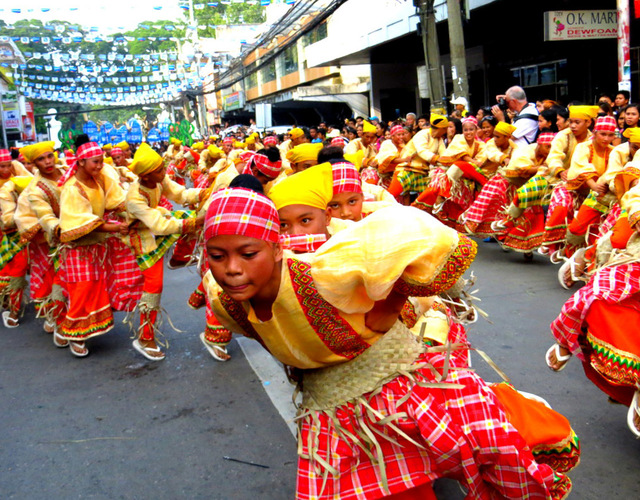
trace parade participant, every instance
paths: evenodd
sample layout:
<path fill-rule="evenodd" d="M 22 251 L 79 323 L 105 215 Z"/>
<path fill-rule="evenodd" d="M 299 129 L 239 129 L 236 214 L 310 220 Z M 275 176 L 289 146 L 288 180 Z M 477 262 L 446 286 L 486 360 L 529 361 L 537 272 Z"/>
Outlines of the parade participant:
<path fill-rule="evenodd" d="M 397 168 L 406 166 L 411 160 L 413 155 L 412 152 L 405 153 L 406 149 L 405 136 L 405 131 L 402 125 L 395 125 L 390 129 L 391 138 L 383 142 L 378 153 L 375 158 L 381 185 L 388 189 L 391 183 Z"/>
<path fill-rule="evenodd" d="M 409 192 L 422 193 L 428 186 L 430 170 L 437 163 L 439 158 L 445 151 L 444 139 L 449 123 L 446 117 L 433 113 L 430 118 L 431 127 L 418 132 L 407 145 L 405 151 L 407 156 L 411 153 L 411 160 L 408 165 L 398 169 L 398 172 L 389 186 L 389 192 L 396 197 L 402 195 L 404 204 L 409 205 Z"/>
<path fill-rule="evenodd" d="M 120 212 L 124 210 L 125 194 L 115 180 L 102 173 L 103 161 L 102 151 L 96 143 L 88 142 L 88 136 L 76 138 L 77 161 L 57 183 L 61 186 L 60 207 L 60 241 L 62 245 L 61 258 L 64 286 L 69 298 L 68 308 L 65 317 L 59 326 L 60 335 L 69 340 L 70 351 L 74 356 L 84 357 L 90 354 L 84 342 L 89 338 L 106 333 L 114 327 L 112 307 L 118 302 L 124 310 L 133 310 L 140 293 L 124 294 L 116 275 L 114 254 L 107 238 L 108 234 L 128 235 L 129 229 L 125 223 L 107 221 L 104 216 L 107 211 Z M 125 273 L 133 275 L 132 280 L 140 275 L 131 254 L 133 267 L 119 270 Z"/>
<path fill-rule="evenodd" d="M 112 164 L 113 166 L 113 160 L 111 154 L 113 147 L 112 143 L 108 143 L 102 146 L 102 147 L 104 158 L 104 163 Z"/>
<path fill-rule="evenodd" d="M 243 171 L 244 174 L 250 174 L 254 176 L 259 180 L 263 187 L 264 192 L 267 193 L 274 182 L 282 173 L 282 162 L 280 159 L 280 153 L 278 149 L 274 147 L 266 147 L 257 152 L 248 151 L 241 154 L 241 158 L 245 165 Z"/>
<path fill-rule="evenodd" d="M 212 171 L 213 168 L 225 153 L 214 144 L 210 144 L 201 154 L 199 159 L 198 166 L 200 173 L 196 181 L 195 187 L 205 188 L 209 187 L 210 183 L 215 180 L 213 176 L 218 174 L 219 172 Z"/>
<path fill-rule="evenodd" d="M 205 191 L 199 189 L 187 189 L 167 177 L 163 159 L 144 142 L 137 150 L 130 167 L 139 180 L 133 183 L 127 193 L 125 204 L 129 220 L 133 223 L 134 231 L 128 235 L 128 240 L 144 278 L 143 292 L 138 307 L 140 311 L 140 326 L 137 337 L 133 342 L 133 347 L 146 358 L 153 361 L 161 360 L 166 357 L 156 342 L 157 323 L 163 286 L 164 255 L 181 234 L 191 234 L 203 225 L 204 217 L 196 218 L 184 211 L 173 214 L 157 204 L 162 196 L 182 205 L 199 203 Z"/>
<path fill-rule="evenodd" d="M 598 108 L 594 106 L 571 106 L 569 111 L 570 115 L 568 128 L 559 132 L 554 139 L 547 161 L 548 171 L 544 181 L 536 176 L 530 180 L 530 184 L 524 185 L 529 189 L 531 198 L 544 198 L 548 191 L 552 189 L 545 225 L 544 242 L 539 252 L 543 254 L 549 254 L 553 263 L 560 263 L 560 257 L 553 254 L 558 251 L 558 245 L 564 241 L 568 224 L 573 219 L 574 199 L 566 188 L 565 183 L 573 154 L 577 145 L 591 139 L 592 135 L 590 129 L 592 122 L 596 117 Z"/>
<path fill-rule="evenodd" d="M 498 122 L 494 130 L 494 137 L 487 144 L 486 148 L 487 160 L 481 169 L 488 174 L 496 172 L 483 187 L 475 200 L 468 209 L 460 216 L 459 221 L 470 234 L 479 235 L 484 237 L 493 236 L 495 232 L 490 224 L 499 219 L 501 214 L 515 193 L 515 186 L 508 181 L 503 172 L 508 166 L 512 154 L 516 148 L 515 144 L 511 139 L 511 135 L 515 130 L 515 126 L 504 122 Z"/>
<path fill-rule="evenodd" d="M 501 211 L 501 218 L 491 225 L 492 231 L 500 237 L 501 246 L 523 253 L 526 260 L 532 260 L 532 252 L 542 244 L 544 235 L 544 222 L 543 199 L 535 195 L 532 200 L 528 196 L 528 180 L 539 174 L 539 178 L 546 183 L 544 175 L 547 171 L 546 163 L 555 133 L 542 133 L 535 144 L 519 147 L 515 150 L 508 167 L 503 170 L 503 175 L 516 190 L 512 200 L 506 210 Z"/>
<path fill-rule="evenodd" d="M 279 145 L 280 150 L 282 158 L 286 159 L 289 151 L 295 147 L 302 144 L 308 142 L 306 136 L 304 132 L 301 128 L 295 127 L 289 133 L 289 139 L 286 140 Z"/>
<path fill-rule="evenodd" d="M 430 185 L 416 200 L 412 206 L 431 212 L 451 227 L 459 227 L 458 220 L 461 214 L 468 209 L 475 198 L 476 182 L 481 186 L 487 183 L 487 178 L 481 169 L 486 160 L 486 144 L 476 139 L 477 123 L 475 117 L 469 116 L 463 122 L 462 129 L 463 133 L 455 136 L 439 160 L 439 164 L 443 165 L 446 169 L 439 168 L 433 172 Z"/>
<path fill-rule="evenodd" d="M 3 309 L 2 316 L 3 323 L 6 328 L 15 328 L 19 326 L 19 320 L 24 292 L 27 285 L 26 276 L 28 269 L 28 254 L 25 243 L 18 233 L 14 218 L 19 193 L 24 189 L 31 180 L 30 176 L 15 177 L 10 152 L 0 148 L 0 227 L 2 238 L 0 249 L 0 305 Z"/>
<path fill-rule="evenodd" d="M 45 318 L 44 330 L 53 334 L 53 343 L 58 347 L 66 347 L 69 342 L 57 333 L 57 326 L 65 316 L 66 304 L 60 278 L 58 274 L 59 264 L 51 255 L 57 249 L 59 242 L 60 188 L 57 184 L 64 173 L 64 167 L 55 164 L 54 142 L 42 142 L 21 148 L 22 153 L 38 170 L 33 180 L 25 190 L 19 199 L 17 214 L 17 222 L 23 240 L 29 242 L 30 271 L 30 289 L 31 299 L 35 301 L 38 315 Z"/>
<path fill-rule="evenodd" d="M 115 145 L 115 147 L 120 148 L 122 151 L 126 160 L 128 160 L 128 164 L 130 162 L 132 157 L 132 153 L 131 148 L 127 141 L 121 141 L 121 142 Z"/>
<path fill-rule="evenodd" d="M 281 224 L 274 206 L 264 197 L 252 191 L 237 189 L 218 192 L 208 211 L 205 234 L 210 271 L 205 278 L 208 298 L 218 319 L 228 329 L 256 339 L 296 377 L 302 377 L 303 400 L 298 418 L 299 444 L 297 499 L 377 497 L 405 493 L 407 498 L 434 498 L 431 481 L 448 475 L 463 482 L 470 498 L 524 497 L 565 498 L 571 485 L 567 477 L 535 461 L 527 445 L 508 419 L 496 397 L 473 371 L 445 370 L 445 354 L 429 350 L 396 320 L 409 292 L 430 296 L 442 292 L 465 271 L 475 252 L 474 244 L 426 215 L 406 207 L 381 210 L 337 234 L 305 261 L 281 249 L 277 227 Z M 351 389 L 340 394 L 338 381 L 347 383 Z M 394 424 L 400 419 L 402 430 Z"/>
<path fill-rule="evenodd" d="M 375 142 L 377 137 L 376 133 L 377 127 L 365 120 L 363 123 L 363 133 L 361 137 L 352 140 L 344 147 L 344 153 L 350 155 L 355 155 L 362 151 L 362 160 L 361 175 L 362 181 L 377 185 L 379 181 L 379 177 L 377 169 L 377 162 L 375 159 L 377 152 Z"/>
<path fill-rule="evenodd" d="M 300 172 L 310 167 L 318 164 L 317 157 L 318 159 L 318 154 L 323 147 L 323 144 L 319 143 L 304 143 L 294 147 L 288 151 L 286 158 L 290 165 L 293 174 Z"/>

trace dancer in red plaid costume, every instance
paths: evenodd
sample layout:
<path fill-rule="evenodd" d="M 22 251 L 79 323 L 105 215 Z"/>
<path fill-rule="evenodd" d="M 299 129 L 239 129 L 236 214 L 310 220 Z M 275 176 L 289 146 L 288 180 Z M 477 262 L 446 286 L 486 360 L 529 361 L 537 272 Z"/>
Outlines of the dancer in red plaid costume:
<path fill-rule="evenodd" d="M 89 352 L 85 345 L 85 339 L 111 331 L 114 323 L 112 310 L 120 293 L 119 277 L 125 277 L 129 282 L 138 280 L 141 285 L 141 274 L 134 275 L 134 267 L 128 265 L 133 259 L 131 252 L 124 254 L 121 248 L 115 255 L 110 245 L 108 234 L 127 235 L 130 229 L 123 223 L 106 221 L 105 212 L 123 212 L 125 195 L 117 181 L 102 173 L 103 161 L 102 151 L 96 143 L 88 142 L 87 136 L 80 136 L 77 140 L 77 161 L 58 182 L 61 187 L 60 230 L 62 272 L 69 299 L 68 309 L 59 329 L 61 335 L 69 340 L 71 353 L 75 356 L 84 357 Z M 119 304 L 131 311 L 139 298 L 127 294 L 128 304 Z M 118 268 L 111 267 L 114 260 Z"/>
<path fill-rule="evenodd" d="M 445 476 L 460 480 L 471 498 L 566 498 L 571 481 L 559 471 L 575 465 L 575 458 L 554 469 L 535 461 L 528 445 L 510 421 L 492 390 L 473 372 L 446 368 L 446 356 L 441 349 L 426 349 L 397 319 L 408 295 L 436 295 L 448 289 L 464 273 L 475 255 L 475 243 L 413 208 L 397 207 L 382 209 L 337 234 L 310 257 L 299 260 L 279 246 L 279 220 L 275 207 L 259 194 L 241 189 L 228 189 L 215 195 L 207 214 L 205 237 L 210 270 L 204 281 L 213 311 L 224 326 L 257 340 L 290 369 L 292 376 L 302 378 L 303 398 L 299 415 L 299 455 L 297 499 L 323 498 L 364 499 L 404 494 L 406 498 L 434 498 L 431 482 Z"/>

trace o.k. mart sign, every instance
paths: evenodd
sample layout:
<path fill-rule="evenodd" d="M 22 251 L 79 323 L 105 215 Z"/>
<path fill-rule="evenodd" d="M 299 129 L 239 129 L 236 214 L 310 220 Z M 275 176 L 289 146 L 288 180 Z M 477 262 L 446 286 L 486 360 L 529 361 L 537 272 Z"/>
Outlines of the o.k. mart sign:
<path fill-rule="evenodd" d="M 617 38 L 618 23 L 616 10 L 579 10 L 577 11 L 555 11 L 545 12 L 545 41 L 558 41 L 611 38 Z"/>

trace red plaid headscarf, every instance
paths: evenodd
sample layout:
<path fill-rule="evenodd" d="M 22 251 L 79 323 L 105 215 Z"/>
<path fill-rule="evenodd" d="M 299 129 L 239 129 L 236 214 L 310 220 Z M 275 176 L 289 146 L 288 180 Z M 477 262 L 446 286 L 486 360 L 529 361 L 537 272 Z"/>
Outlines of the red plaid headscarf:
<path fill-rule="evenodd" d="M 332 163 L 333 179 L 333 193 L 334 195 L 345 192 L 363 193 L 360 176 L 358 171 L 354 165 L 348 162 Z"/>
<path fill-rule="evenodd" d="M 205 241 L 219 235 L 238 235 L 250 237 L 269 242 L 278 242 L 280 221 L 274 205 L 266 196 L 251 190 L 242 188 L 228 188 L 214 193 L 206 215 L 205 230 Z"/>
<path fill-rule="evenodd" d="M 551 144 L 551 143 L 555 136 L 555 134 L 550 132 L 546 132 L 541 134 L 540 134 L 537 140 L 538 145 L 539 144 Z"/>
<path fill-rule="evenodd" d="M 0 162 L 8 162 L 12 161 L 11 155 L 9 150 L 4 149 L 0 149 Z"/>
<path fill-rule="evenodd" d="M 392 135 L 397 134 L 395 133 L 400 133 L 404 131 L 404 128 L 400 125 L 396 125 L 391 128 L 390 133 Z"/>
<path fill-rule="evenodd" d="M 277 144 L 277 137 L 275 136 L 266 136 L 262 141 L 265 146 L 276 146 Z"/>
<path fill-rule="evenodd" d="M 606 116 L 597 117 L 594 128 L 594 132 L 601 131 L 611 132 L 615 132 L 617 128 L 616 121 L 614 117 L 608 115 Z"/>
<path fill-rule="evenodd" d="M 113 147 L 110 152 L 111 157 L 113 157 L 114 154 L 124 154 L 122 149 L 118 147 Z"/>
<path fill-rule="evenodd" d="M 344 146 L 346 142 L 344 138 L 340 136 L 336 137 L 331 140 L 331 145 L 334 146 Z"/>
<path fill-rule="evenodd" d="M 478 126 L 478 122 L 475 116 L 468 116 L 462 120 L 462 124 L 471 123 L 475 126 L 477 127 Z"/>
<path fill-rule="evenodd" d="M 234 137 L 230 136 L 224 137 L 223 144 L 231 144 L 233 145 L 235 141 Z"/>
<path fill-rule="evenodd" d="M 270 179 L 275 179 L 280 173 L 282 169 L 282 161 L 272 162 L 270 161 L 267 156 L 253 151 L 247 151 L 240 154 L 240 157 L 246 164 L 243 170 L 243 174 L 252 174 L 251 167 L 254 164 L 257 170 Z"/>
<path fill-rule="evenodd" d="M 65 162 L 68 166 L 72 166 L 75 161 L 76 161 L 76 157 L 73 151 L 74 150 L 67 149 L 69 150 L 65 150 Z"/>
<path fill-rule="evenodd" d="M 62 186 L 74 175 L 77 170 L 78 164 L 78 160 L 91 158 L 100 156 L 101 158 L 103 155 L 103 150 L 96 142 L 88 142 L 79 147 L 76 154 L 76 160 L 73 164 L 58 181 L 58 186 Z"/>

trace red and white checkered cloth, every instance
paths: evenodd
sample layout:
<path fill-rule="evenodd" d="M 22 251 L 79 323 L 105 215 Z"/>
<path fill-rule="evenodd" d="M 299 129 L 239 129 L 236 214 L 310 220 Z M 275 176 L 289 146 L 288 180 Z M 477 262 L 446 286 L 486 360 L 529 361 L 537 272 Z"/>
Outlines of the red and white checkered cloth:
<path fill-rule="evenodd" d="M 276 136 L 266 136 L 262 141 L 265 146 L 277 146 L 277 144 L 278 140 Z"/>
<path fill-rule="evenodd" d="M 62 186 L 76 173 L 78 164 L 77 161 L 81 159 L 87 159 L 95 157 L 103 157 L 103 150 L 96 142 L 88 142 L 79 147 L 76 153 L 76 160 L 60 179 L 58 182 L 58 186 Z"/>
<path fill-rule="evenodd" d="M 611 303 L 619 303 L 640 291 L 640 263 L 631 263 L 622 265 L 603 268 L 597 271 L 588 283 L 574 294 L 564 305 L 559 316 L 552 322 L 550 327 L 553 335 L 558 343 L 569 348 L 572 353 L 584 362 L 584 357 L 581 351 L 579 340 L 586 317 L 593 302 L 599 300 Z"/>
<path fill-rule="evenodd" d="M 251 190 L 242 188 L 235 188 L 221 190 L 214 194 L 206 215 L 205 230 L 205 241 L 218 235 L 242 235 L 274 243 L 279 241 L 279 233 L 280 221 L 274 203 L 263 195 Z"/>
<path fill-rule="evenodd" d="M 617 126 L 616 119 L 612 116 L 607 115 L 605 116 L 597 117 L 594 128 L 594 132 L 601 131 L 610 132 L 614 132 L 617 130 Z"/>
<path fill-rule="evenodd" d="M 404 132 L 404 127 L 403 129 L 402 125 L 394 125 L 390 130 L 390 135 L 394 135 L 395 134 Z"/>
<path fill-rule="evenodd" d="M 391 494 L 395 494 L 424 483 L 446 476 L 459 480 L 468 490 L 467 498 L 486 500 L 497 498 L 521 498 L 536 499 L 563 498 L 558 490 L 570 488 L 568 477 L 553 472 L 549 466 L 537 463 L 523 439 L 511 424 L 494 394 L 476 374 L 466 371 L 451 371 L 446 381 L 461 384 L 459 389 L 439 389 L 411 385 L 408 379 L 402 376 L 386 383 L 377 395 L 364 395 L 370 406 L 384 416 L 402 412 L 407 415 L 393 423 L 424 448 L 419 447 L 382 426 L 370 424 L 397 441 L 400 446 L 378 436 Z M 299 441 L 302 455 L 308 454 L 308 443 L 317 438 L 319 455 L 338 471 L 336 475 L 329 474 L 323 491 L 323 476 L 317 473 L 309 460 L 299 457 L 296 499 L 354 499 L 363 500 L 385 496 L 378 468 L 358 446 L 353 446 L 339 434 L 326 414 L 320 414 L 317 422 L 310 417 L 304 418 Z M 369 415 L 369 410 L 361 405 L 358 410 L 343 405 L 335 413 L 342 427 L 354 434 L 362 432 L 356 414 Z M 417 372 L 418 378 L 426 382 L 436 382 L 435 375 L 425 368 Z M 423 357 L 436 366 L 442 366 L 443 356 L 431 353 Z M 406 396 L 408 400 L 400 405 L 400 400 Z"/>
<path fill-rule="evenodd" d="M 107 240 L 108 249 L 107 258 L 107 270 L 108 276 L 107 289 L 112 308 L 119 311 L 133 311 L 141 297 L 143 290 L 144 279 L 131 249 L 126 245 L 117 237 L 112 237 Z"/>
<path fill-rule="evenodd" d="M 5 149 L 0 149 L 0 162 L 8 162 L 12 161 L 11 155 L 9 150 Z"/>
<path fill-rule="evenodd" d="M 372 167 L 365 167 L 361 169 L 360 176 L 362 183 L 366 182 L 377 186 L 380 182 L 380 177 L 378 172 L 376 168 Z"/>
<path fill-rule="evenodd" d="M 30 263 L 30 291 L 31 297 L 42 297 L 49 294 L 50 290 L 43 293 L 43 287 L 45 287 L 45 278 L 52 270 L 54 265 L 53 260 L 49 255 L 50 248 L 47 243 L 38 243 L 31 241 L 28 246 Z"/>
<path fill-rule="evenodd" d="M 85 246 L 72 247 L 64 250 L 61 260 L 61 279 L 65 282 L 73 283 L 91 281 L 97 281 L 106 277 L 106 270 L 107 248 L 103 245 L 87 245 Z"/>
<path fill-rule="evenodd" d="M 355 166 L 348 162 L 340 162 L 332 164 L 333 178 L 333 193 L 334 195 L 345 192 L 362 193 L 362 188 L 360 176 Z"/>
<path fill-rule="evenodd" d="M 282 170 L 282 163 L 280 160 L 276 162 L 271 162 L 266 155 L 252 151 L 247 151 L 240 154 L 240 158 L 246 163 L 243 173 L 246 174 L 252 174 L 251 166 L 254 165 L 256 169 L 270 179 L 276 179 Z"/>
<path fill-rule="evenodd" d="M 478 224 L 485 222 L 492 222 L 499 219 L 501 212 L 508 204 L 508 199 L 514 197 L 508 195 L 510 184 L 502 175 L 496 173 L 485 185 L 475 200 L 471 205 L 464 215 L 466 221 Z"/>
<path fill-rule="evenodd" d="M 548 210 L 548 216 L 551 215 L 558 206 L 566 208 L 571 217 L 574 210 L 574 197 L 570 191 L 566 187 L 564 183 L 560 183 L 553 190 Z"/>

